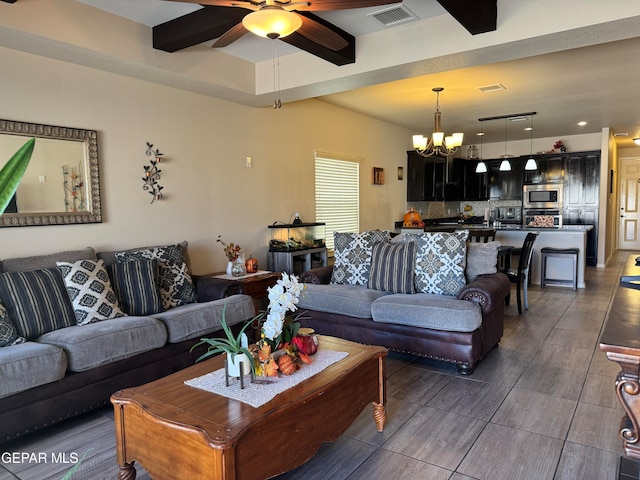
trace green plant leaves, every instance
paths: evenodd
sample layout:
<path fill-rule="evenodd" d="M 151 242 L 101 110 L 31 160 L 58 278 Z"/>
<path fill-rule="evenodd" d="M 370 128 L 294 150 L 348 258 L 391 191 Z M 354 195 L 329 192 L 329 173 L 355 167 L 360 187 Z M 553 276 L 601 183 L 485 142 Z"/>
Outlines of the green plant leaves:
<path fill-rule="evenodd" d="M 33 152 L 36 138 L 31 138 L 16 152 L 0 171 L 0 215 L 4 212 L 16 190 L 27 168 Z"/>

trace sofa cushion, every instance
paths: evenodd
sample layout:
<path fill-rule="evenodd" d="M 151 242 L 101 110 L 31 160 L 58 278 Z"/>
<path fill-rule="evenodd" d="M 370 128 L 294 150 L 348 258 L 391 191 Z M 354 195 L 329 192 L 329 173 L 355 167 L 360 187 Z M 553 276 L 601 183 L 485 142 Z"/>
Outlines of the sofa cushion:
<path fill-rule="evenodd" d="M 53 331 L 40 336 L 37 341 L 41 343 L 58 346 L 63 349 L 67 357 L 69 370 L 76 372 L 86 371 L 100 366 L 131 357 L 164 346 L 167 341 L 167 332 L 162 322 L 150 317 L 136 317 L 126 316 L 81 326 L 75 326 Z"/>
<path fill-rule="evenodd" d="M 107 269 L 112 281 L 112 285 L 121 307 L 126 314 L 143 316 L 163 312 L 162 300 L 158 288 L 158 261 L 154 260 L 136 260 L 110 265 Z"/>
<path fill-rule="evenodd" d="M 233 295 L 227 298 L 206 302 L 183 305 L 152 316 L 164 323 L 167 330 L 169 343 L 175 343 L 185 340 L 198 339 L 203 335 L 222 328 L 220 323 L 224 310 L 226 323 L 230 326 L 250 319 L 255 316 L 255 308 L 252 298 L 247 295 Z"/>
<path fill-rule="evenodd" d="M 467 243 L 467 254 L 465 274 L 468 283 L 472 282 L 478 275 L 497 273 L 497 267 L 498 248 L 500 247 L 500 242 L 494 241 L 485 243 L 477 242 L 471 242 Z"/>
<path fill-rule="evenodd" d="M 102 260 L 95 261 L 87 260 L 80 260 L 72 263 L 66 262 L 57 262 L 58 268 L 62 274 L 66 289 L 73 308 L 78 325 L 84 325 L 103 320 L 124 316 L 124 312 L 120 308 L 117 298 L 111 286 L 110 280 Z"/>
<path fill-rule="evenodd" d="M 0 398 L 4 397 L 41 385 L 59 380 L 64 377 L 67 367 L 67 359 L 62 349 L 58 347 L 34 342 L 28 342 L 21 344 L 0 349 Z"/>
<path fill-rule="evenodd" d="M 411 242 L 396 245 L 389 243 L 384 243 L 380 242 L 372 246 L 371 268 L 369 280 L 369 288 L 395 293 L 414 293 L 414 273 L 416 246 L 415 242 Z"/>
<path fill-rule="evenodd" d="M 3 304 L 0 302 L 0 347 L 10 346 L 25 342 L 27 340 L 18 334 L 17 331 L 8 316 L 8 314 Z"/>
<path fill-rule="evenodd" d="M 368 284 L 371 262 L 371 248 L 376 242 L 389 242 L 389 232 L 376 230 L 357 233 L 346 233 L 334 232 L 334 257 L 335 261 L 332 273 L 331 283 L 340 284 L 360 285 L 367 286 Z"/>
<path fill-rule="evenodd" d="M 322 284 L 305 284 L 305 288 L 299 299 L 298 307 L 301 311 L 308 310 L 312 310 L 345 315 L 361 318 L 371 318 L 371 303 L 375 300 L 386 295 L 391 295 L 387 292 L 370 289 L 363 286 L 356 285 Z"/>
<path fill-rule="evenodd" d="M 418 293 L 413 295 L 403 294 L 396 294 L 382 297 L 374 301 L 371 307 L 373 320 L 377 322 L 399 324 L 445 331 L 471 332 L 479 328 L 482 323 L 482 313 L 480 305 L 473 302 L 458 299 L 443 295 Z"/>
<path fill-rule="evenodd" d="M 440 232 L 431 232 L 415 234 L 417 246 L 415 276 L 415 287 L 417 292 L 456 296 L 465 284 L 466 248 L 466 241 L 469 233 L 468 229 L 452 233 Z"/>
<path fill-rule="evenodd" d="M 0 298 L 5 306 L 10 317 L 19 334 L 30 340 L 50 331 L 76 324 L 76 319 L 60 273 L 57 268 L 19 272 L 9 272 L 0 274 Z"/>
<path fill-rule="evenodd" d="M 6 259 L 0 261 L 0 272 L 20 272 L 52 268 L 56 268 L 56 261 L 73 262 L 84 259 L 92 260 L 96 260 L 96 254 L 93 248 L 88 247 L 83 249 L 70 251 L 65 251 L 52 254 Z"/>
<path fill-rule="evenodd" d="M 144 259 L 154 259 L 158 260 L 159 270 L 159 284 L 164 310 L 177 306 L 197 302 L 197 297 L 195 288 L 182 252 L 182 246 L 178 244 L 131 251 L 116 252 L 115 256 L 119 262 Z"/>

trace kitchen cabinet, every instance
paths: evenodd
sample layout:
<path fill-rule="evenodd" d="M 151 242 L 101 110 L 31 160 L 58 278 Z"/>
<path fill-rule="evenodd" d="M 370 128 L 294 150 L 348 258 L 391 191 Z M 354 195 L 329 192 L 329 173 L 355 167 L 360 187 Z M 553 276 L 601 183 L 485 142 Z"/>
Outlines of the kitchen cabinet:
<path fill-rule="evenodd" d="M 521 158 L 510 158 L 511 171 L 500 171 L 499 167 L 502 161 L 501 159 L 485 161 L 488 169 L 488 180 L 489 198 L 492 200 L 522 200 L 522 195 L 524 176 L 524 168 L 525 160 Z"/>
<path fill-rule="evenodd" d="M 430 157 L 426 158 L 421 156 L 416 151 L 407 151 L 407 201 L 429 201 L 458 200 L 458 184 L 455 178 L 455 170 L 453 167 L 453 161 L 449 161 L 443 157 Z"/>
<path fill-rule="evenodd" d="M 533 157 L 536 161 L 538 167 L 536 170 L 524 171 L 524 184 L 536 184 L 559 183 L 563 183 L 565 179 L 565 163 L 566 153 L 555 154 L 535 155 Z M 526 161 L 530 156 L 522 157 Z"/>
<path fill-rule="evenodd" d="M 489 199 L 488 179 L 489 177 L 488 173 L 476 173 L 476 168 L 479 161 L 463 159 L 453 159 L 455 176 L 458 186 L 458 194 L 460 200 L 469 201 L 480 201 Z"/>
<path fill-rule="evenodd" d="M 564 158 L 565 162 L 564 209 L 564 216 L 563 220 L 566 225 L 591 225 L 595 227 L 588 233 L 587 240 L 586 263 L 590 266 L 596 266 L 597 260 L 599 209 L 599 187 L 600 155 L 599 151 L 565 154 Z"/>

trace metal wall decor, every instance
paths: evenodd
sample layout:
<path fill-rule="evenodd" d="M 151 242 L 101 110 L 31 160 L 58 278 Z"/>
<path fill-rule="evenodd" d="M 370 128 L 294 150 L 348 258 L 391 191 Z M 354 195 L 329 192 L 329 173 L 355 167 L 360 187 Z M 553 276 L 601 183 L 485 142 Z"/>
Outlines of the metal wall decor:
<path fill-rule="evenodd" d="M 153 149 L 154 145 L 148 142 L 146 142 L 147 147 L 146 156 L 151 157 L 150 165 L 144 165 L 145 175 L 142 179 L 144 183 L 143 189 L 152 195 L 151 204 L 153 204 L 155 200 L 160 200 L 164 197 L 162 191 L 164 187 L 157 182 L 161 179 L 160 174 L 161 171 L 156 164 L 161 163 L 163 154 L 157 149 Z"/>

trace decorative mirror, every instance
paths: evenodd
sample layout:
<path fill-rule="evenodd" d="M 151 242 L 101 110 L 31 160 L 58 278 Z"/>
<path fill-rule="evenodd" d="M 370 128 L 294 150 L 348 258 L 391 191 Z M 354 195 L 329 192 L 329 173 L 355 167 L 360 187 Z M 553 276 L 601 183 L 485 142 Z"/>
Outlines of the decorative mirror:
<path fill-rule="evenodd" d="M 4 214 L 0 216 L 0 227 L 73 224 L 84 223 L 98 223 L 102 221 L 100 197 L 97 137 L 97 131 L 28 123 L 0 119 L 0 169 L 29 138 L 36 137 L 35 148 L 28 167 L 17 191 Z"/>

